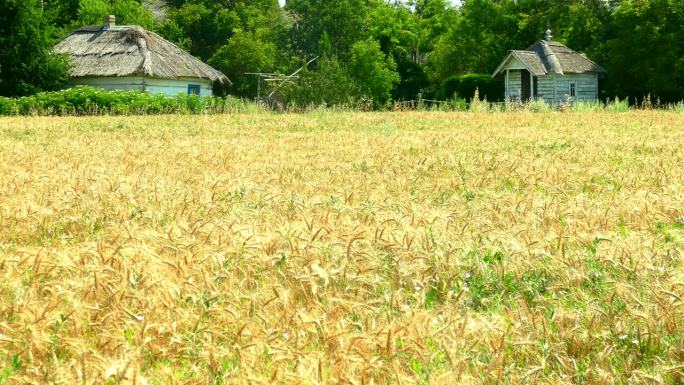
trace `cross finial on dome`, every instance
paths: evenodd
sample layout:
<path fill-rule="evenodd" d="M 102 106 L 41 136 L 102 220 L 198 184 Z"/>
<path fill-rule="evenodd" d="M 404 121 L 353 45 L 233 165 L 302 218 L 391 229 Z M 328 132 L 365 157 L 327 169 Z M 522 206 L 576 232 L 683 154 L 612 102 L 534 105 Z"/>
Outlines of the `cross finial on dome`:
<path fill-rule="evenodd" d="M 548 41 L 552 41 L 553 38 L 551 29 L 547 29 L 546 31 L 545 40 Z"/>

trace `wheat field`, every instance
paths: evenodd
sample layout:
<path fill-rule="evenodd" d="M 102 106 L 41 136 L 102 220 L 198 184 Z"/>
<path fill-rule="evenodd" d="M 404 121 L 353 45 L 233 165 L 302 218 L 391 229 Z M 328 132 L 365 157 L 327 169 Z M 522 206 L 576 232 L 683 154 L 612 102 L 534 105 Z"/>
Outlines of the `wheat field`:
<path fill-rule="evenodd" d="M 626 113 L 341 113 L 321 111 L 307 114 L 254 114 L 215 116 L 0 118 L 0 384 L 683 384 L 684 372 L 684 114 L 638 110 Z"/>

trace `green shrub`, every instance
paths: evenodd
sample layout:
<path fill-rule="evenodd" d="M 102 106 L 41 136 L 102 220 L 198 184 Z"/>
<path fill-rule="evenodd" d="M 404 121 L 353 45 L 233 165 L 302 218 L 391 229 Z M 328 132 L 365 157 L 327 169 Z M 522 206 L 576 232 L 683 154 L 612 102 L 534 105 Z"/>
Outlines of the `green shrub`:
<path fill-rule="evenodd" d="M 594 112 L 601 111 L 605 108 L 602 103 L 597 101 L 577 101 L 570 106 L 570 110 L 574 112 Z"/>
<path fill-rule="evenodd" d="M 107 114 L 118 115 L 141 114 L 166 114 L 237 113 L 256 111 L 260 109 L 255 103 L 231 97 L 224 98 L 202 97 L 194 95 L 180 95 L 176 97 L 168 97 L 162 94 L 155 94 L 136 91 L 108 91 L 96 88 L 82 86 L 55 92 L 45 92 L 16 99 L 0 98 L 0 115 L 98 115 Z"/>
<path fill-rule="evenodd" d="M 630 108 L 628 100 L 620 100 L 620 99 L 616 97 L 615 100 L 606 104 L 605 109 L 606 111 L 617 112 L 626 112 L 630 110 Z"/>
<path fill-rule="evenodd" d="M 479 97 L 492 101 L 499 101 L 504 99 L 504 87 L 500 81 L 492 79 L 490 75 L 484 74 L 466 74 L 460 75 L 452 76 L 443 81 L 441 86 L 440 97 L 444 99 L 455 97 L 465 97 L 469 103 L 477 90 L 479 90 Z"/>
<path fill-rule="evenodd" d="M 533 100 L 525 104 L 526 109 L 527 109 L 532 112 L 548 112 L 553 110 L 552 106 L 544 101 L 545 100 Z"/>
<path fill-rule="evenodd" d="M 467 99 L 456 97 L 446 101 L 448 103 L 444 103 L 453 111 L 464 111 L 468 109 L 468 104 L 466 100 Z"/>
<path fill-rule="evenodd" d="M 481 100 L 473 99 L 474 100 L 470 103 L 469 110 L 473 112 L 494 112 L 494 110 L 492 109 L 490 104 L 486 99 L 482 101 Z"/>
<path fill-rule="evenodd" d="M 671 110 L 675 111 L 676 112 L 684 112 L 684 101 L 681 101 L 671 106 Z M 0 108 L 2 108 L 1 106 Z"/>
<path fill-rule="evenodd" d="M 3 115 L 12 115 L 16 113 L 16 104 L 15 99 L 8 98 L 4 97 L 0 97 L 0 116 Z"/>

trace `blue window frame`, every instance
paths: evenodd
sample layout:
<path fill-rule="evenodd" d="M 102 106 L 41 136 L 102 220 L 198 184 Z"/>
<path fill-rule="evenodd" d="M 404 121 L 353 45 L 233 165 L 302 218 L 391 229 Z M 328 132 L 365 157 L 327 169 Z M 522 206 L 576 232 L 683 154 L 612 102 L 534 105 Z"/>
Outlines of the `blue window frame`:
<path fill-rule="evenodd" d="M 201 90 L 201 86 L 196 84 L 189 84 L 188 87 L 188 92 L 187 90 L 188 95 L 200 95 Z"/>

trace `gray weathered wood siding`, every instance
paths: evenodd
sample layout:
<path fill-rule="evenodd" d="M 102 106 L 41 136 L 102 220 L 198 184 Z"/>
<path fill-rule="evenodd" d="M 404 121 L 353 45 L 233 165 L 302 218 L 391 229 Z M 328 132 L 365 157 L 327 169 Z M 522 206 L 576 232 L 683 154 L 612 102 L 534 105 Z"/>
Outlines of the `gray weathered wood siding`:
<path fill-rule="evenodd" d="M 551 104 L 560 103 L 570 98 L 570 84 L 574 82 L 576 85 L 576 91 L 575 100 L 584 101 L 593 101 L 598 100 L 598 77 L 596 73 L 569 74 L 562 75 L 550 73 L 543 76 L 539 76 L 537 82 L 537 92 L 536 99 L 544 101 Z M 508 69 L 508 80 L 506 96 L 511 100 L 515 100 L 521 98 L 521 70 L 517 69 Z"/>
<path fill-rule="evenodd" d="M 568 99 L 570 95 L 570 85 L 573 81 L 576 85 L 576 91 L 575 100 L 590 101 L 594 101 L 598 99 L 598 79 L 596 73 L 584 73 L 580 74 L 574 74 L 556 75 L 557 97 L 557 101 L 560 102 Z"/>
<path fill-rule="evenodd" d="M 515 99 L 520 98 L 521 94 L 521 74 L 520 70 L 510 70 L 508 74 L 508 99 Z"/>
<path fill-rule="evenodd" d="M 554 74 L 546 74 L 548 75 L 538 77 L 537 86 L 537 91 L 536 100 L 542 100 L 548 103 L 554 103 L 555 97 Z"/>

